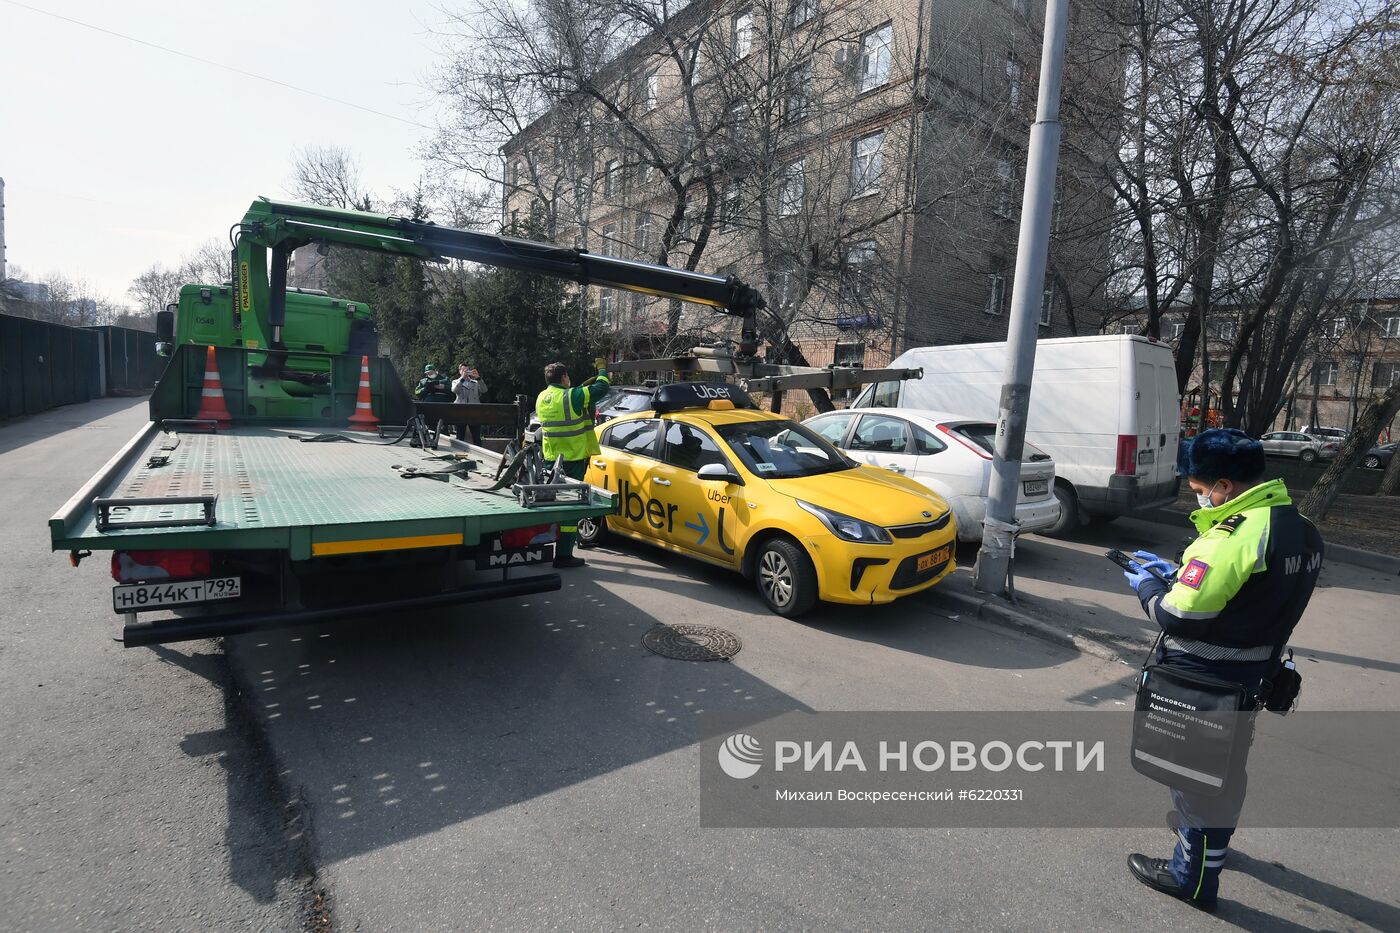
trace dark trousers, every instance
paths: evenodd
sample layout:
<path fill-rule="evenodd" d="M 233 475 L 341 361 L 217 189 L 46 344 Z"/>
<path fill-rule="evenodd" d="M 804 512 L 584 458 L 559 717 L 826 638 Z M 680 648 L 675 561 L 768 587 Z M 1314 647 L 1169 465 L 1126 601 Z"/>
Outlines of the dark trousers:
<path fill-rule="evenodd" d="M 466 440 L 469 431 L 471 438 L 471 443 L 480 447 L 481 442 L 480 433 L 480 426 L 476 425 L 458 425 L 456 428 L 456 435 L 459 440 Z"/>
<path fill-rule="evenodd" d="M 559 540 L 557 552 L 557 557 L 568 557 L 572 555 L 577 539 L 577 523 L 560 524 Z M 587 471 L 588 465 L 587 458 L 579 460 L 566 460 L 563 464 L 565 474 L 575 480 L 582 481 Z"/>
<path fill-rule="evenodd" d="M 1239 740 L 1245 743 L 1238 768 L 1221 795 L 1211 797 L 1174 789 L 1170 793 L 1177 815 L 1177 840 L 1170 863 L 1170 871 L 1189 897 L 1206 904 L 1214 903 L 1218 895 L 1219 879 L 1245 798 L 1248 780 L 1245 759 L 1253 734 L 1252 721 Z M 1158 656 L 1162 663 L 1193 673 L 1242 684 L 1252 695 L 1269 669 L 1270 662 L 1213 661 L 1182 652 L 1168 651 Z"/>

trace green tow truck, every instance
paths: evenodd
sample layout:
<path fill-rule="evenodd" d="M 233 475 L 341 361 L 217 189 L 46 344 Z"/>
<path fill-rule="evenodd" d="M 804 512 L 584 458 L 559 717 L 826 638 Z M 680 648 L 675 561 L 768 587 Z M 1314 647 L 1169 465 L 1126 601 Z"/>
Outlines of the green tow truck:
<path fill-rule="evenodd" d="M 49 520 L 52 549 L 69 553 L 73 567 L 98 550 L 111 553 L 114 612 L 124 617 L 123 641 L 128 647 L 203 638 L 558 590 L 558 573 L 510 574 L 551 560 L 556 526 L 613 511 L 613 494 L 569 479 L 533 454 L 524 432 L 532 403 L 522 396 L 513 404 L 459 405 L 413 401 L 379 350 L 371 308 L 356 302 L 286 289 L 288 259 L 297 247 L 321 242 L 428 260 L 462 259 L 698 303 L 744 318 L 746 336 L 763 298 L 741 281 L 378 214 L 257 199 L 233 234 L 231 284 L 184 286 L 177 307 L 157 315 L 157 339 L 171 358 L 150 399 L 150 421 Z M 524 446 L 511 458 L 441 436 L 444 424 L 508 424 Z M 379 431 L 346 429 L 366 391 Z"/>

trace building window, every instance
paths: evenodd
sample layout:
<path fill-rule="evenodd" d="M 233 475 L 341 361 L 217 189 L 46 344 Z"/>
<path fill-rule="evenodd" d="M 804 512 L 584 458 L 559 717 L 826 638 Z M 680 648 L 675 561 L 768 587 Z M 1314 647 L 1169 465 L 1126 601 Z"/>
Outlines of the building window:
<path fill-rule="evenodd" d="M 1215 322 L 1215 328 L 1216 336 L 1222 340 L 1234 340 L 1238 332 L 1238 321 L 1233 318 L 1224 318 Z"/>
<path fill-rule="evenodd" d="M 817 14 L 817 0 L 794 0 L 791 10 L 791 23 L 795 28 L 809 21 Z"/>
<path fill-rule="evenodd" d="M 1141 331 L 1141 326 L 1135 322 L 1129 322 L 1120 324 L 1120 333 L 1124 335 L 1138 335 Z"/>
<path fill-rule="evenodd" d="M 785 217 L 794 216 L 801 212 L 805 195 L 805 163 L 803 159 L 799 159 L 784 166 L 780 174 L 778 190 L 778 214 Z"/>
<path fill-rule="evenodd" d="M 1374 365 L 1372 387 L 1373 392 L 1381 392 L 1387 390 L 1400 381 L 1400 362 L 1379 362 Z"/>
<path fill-rule="evenodd" d="M 604 224 L 602 231 L 602 235 L 605 247 L 610 250 L 616 242 L 617 227 L 615 223 Z"/>
<path fill-rule="evenodd" d="M 1209 381 L 1213 383 L 1220 383 L 1223 379 L 1226 366 L 1226 361 L 1210 361 L 1208 371 Z"/>
<path fill-rule="evenodd" d="M 1390 316 L 1382 319 L 1381 336 L 1388 339 L 1400 338 L 1400 316 Z"/>
<path fill-rule="evenodd" d="M 839 366 L 863 368 L 866 354 L 866 345 L 864 341 L 838 341 L 835 345 L 833 355 L 833 364 Z"/>
<path fill-rule="evenodd" d="M 859 138 L 854 142 L 852 165 L 852 198 L 878 192 L 883 166 L 882 148 L 884 132 L 880 131 Z"/>
<path fill-rule="evenodd" d="M 1340 317 L 1330 319 L 1324 322 L 1323 331 L 1324 336 L 1331 339 L 1338 339 L 1342 337 L 1346 331 L 1347 323 L 1345 318 Z"/>
<path fill-rule="evenodd" d="M 1166 331 L 1167 339 L 1174 340 L 1179 339 L 1183 334 L 1186 326 L 1184 322 L 1173 322 L 1166 325 Z"/>
<path fill-rule="evenodd" d="M 652 217 L 643 215 L 636 223 L 635 232 L 636 245 L 639 256 L 644 259 L 648 259 L 652 246 L 651 236 L 652 228 Z"/>
<path fill-rule="evenodd" d="M 654 110 L 658 104 L 659 98 L 660 83 L 659 72 L 654 70 L 645 75 L 641 89 L 641 98 L 642 108 L 644 113 Z"/>
<path fill-rule="evenodd" d="M 747 9 L 733 15 L 731 22 L 732 29 L 731 44 L 731 50 L 735 59 L 741 59 L 749 55 L 752 45 L 753 19 L 752 11 Z"/>
<path fill-rule="evenodd" d="M 864 303 L 870 298 L 872 290 L 872 279 L 876 258 L 876 243 L 871 239 L 851 244 L 848 248 L 841 281 L 841 298 L 854 303 Z"/>
<path fill-rule="evenodd" d="M 784 92 L 781 117 L 783 123 L 788 124 L 798 122 L 805 117 L 809 104 L 809 95 L 811 64 L 808 62 L 792 68 L 784 78 Z"/>
<path fill-rule="evenodd" d="M 605 198 L 613 198 L 620 194 L 621 188 L 621 163 L 619 159 L 609 159 L 606 164 L 604 178 L 603 193 Z"/>
<path fill-rule="evenodd" d="M 1022 82 L 1023 73 L 1020 64 L 1009 57 L 1006 62 L 1006 73 L 1008 84 L 1008 97 L 1010 105 L 1014 108 L 1019 107 L 1021 102 Z"/>
<path fill-rule="evenodd" d="M 996 163 L 996 200 L 995 213 L 1003 218 L 1010 217 L 1012 209 L 1013 175 L 1010 160 L 1000 159 Z"/>
<path fill-rule="evenodd" d="M 774 308 L 787 308 L 797 301 L 796 262 L 789 257 L 782 257 L 776 261 L 769 273 L 770 302 Z"/>
<path fill-rule="evenodd" d="M 1005 276 L 1003 272 L 995 272 L 988 275 L 989 291 L 984 313 L 1000 316 L 1004 311 L 1005 291 Z"/>
<path fill-rule="evenodd" d="M 737 224 L 740 205 L 740 180 L 730 180 L 725 186 L 722 192 L 719 215 L 719 227 L 723 230 L 732 230 Z"/>
<path fill-rule="evenodd" d="M 1055 290 L 1053 285 L 1043 291 L 1039 322 L 1040 326 L 1047 327 L 1051 324 L 1053 310 L 1055 297 Z"/>
<path fill-rule="evenodd" d="M 731 142 L 740 142 L 746 137 L 750 119 L 750 109 L 747 101 L 737 101 L 728 105 L 725 110 L 723 121 L 726 133 Z"/>
<path fill-rule="evenodd" d="M 1314 383 L 1319 386 L 1336 386 L 1339 369 L 1339 364 L 1334 361 L 1323 361 L 1315 364 L 1314 375 Z"/>
<path fill-rule="evenodd" d="M 860 69 L 860 91 L 863 93 L 885 85 L 889 80 L 891 56 L 892 32 L 892 23 L 886 23 L 862 35 L 861 44 Z"/>
<path fill-rule="evenodd" d="M 603 327 L 610 327 L 615 324 L 617 301 L 617 292 L 610 288 L 599 288 L 598 310 L 600 322 Z"/>

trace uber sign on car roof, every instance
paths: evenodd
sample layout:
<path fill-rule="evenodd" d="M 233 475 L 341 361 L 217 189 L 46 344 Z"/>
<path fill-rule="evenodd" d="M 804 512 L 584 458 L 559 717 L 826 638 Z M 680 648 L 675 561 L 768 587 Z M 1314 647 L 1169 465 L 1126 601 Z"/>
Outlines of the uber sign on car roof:
<path fill-rule="evenodd" d="M 709 383 L 685 382 L 667 385 L 658 389 L 654 401 L 654 409 L 658 414 L 690 408 L 704 408 L 714 401 L 729 401 L 737 409 L 752 409 L 756 407 L 743 388 L 725 383 Z"/>

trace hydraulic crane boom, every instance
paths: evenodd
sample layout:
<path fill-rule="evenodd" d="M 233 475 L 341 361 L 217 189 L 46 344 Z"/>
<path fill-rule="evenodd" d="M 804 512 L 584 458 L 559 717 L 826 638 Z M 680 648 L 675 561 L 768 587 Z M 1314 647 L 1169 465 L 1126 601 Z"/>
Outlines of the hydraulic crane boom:
<path fill-rule="evenodd" d="M 753 343 L 756 313 L 765 305 L 760 293 L 734 276 L 722 277 L 603 255 L 549 244 L 466 230 L 375 213 L 313 206 L 260 198 L 253 203 L 239 225 L 235 243 L 235 312 L 245 330 L 255 326 L 269 347 L 280 347 L 285 317 L 286 272 L 291 250 L 318 241 L 393 255 L 432 260 L 456 259 L 569 279 L 583 285 L 595 285 L 701 304 L 744 319 L 744 342 Z"/>

